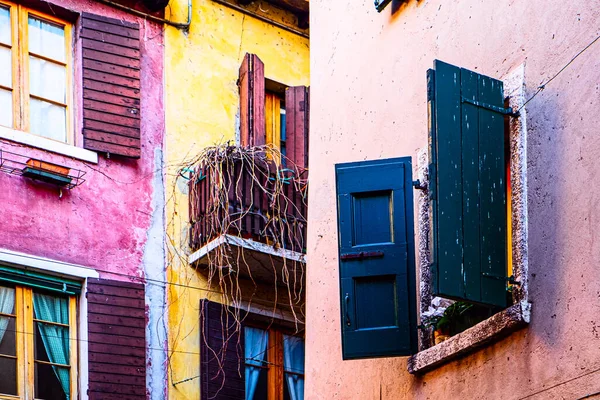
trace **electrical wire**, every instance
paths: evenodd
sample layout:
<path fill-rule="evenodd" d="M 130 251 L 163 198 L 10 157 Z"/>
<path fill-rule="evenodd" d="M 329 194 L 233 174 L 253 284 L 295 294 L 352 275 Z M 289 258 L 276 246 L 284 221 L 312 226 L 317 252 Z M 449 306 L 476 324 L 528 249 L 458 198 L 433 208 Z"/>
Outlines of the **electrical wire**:
<path fill-rule="evenodd" d="M 564 381 L 549 387 L 530 394 L 526 396 L 519 398 L 519 400 L 527 399 L 539 394 L 555 388 L 562 385 L 594 373 L 600 371 L 600 367 L 596 368 L 596 369 L 589 371 L 586 372 L 577 376 Z M 591 394 L 580 398 L 579 400 L 583 399 L 588 398 L 597 394 L 599 393 L 594 393 L 596 394 Z"/>
<path fill-rule="evenodd" d="M 175 350 L 170 350 L 165 348 L 143 347 L 144 350 L 149 350 L 166 351 L 170 353 L 174 353 L 192 355 L 201 355 L 201 352 L 195 352 Z M 36 332 L 32 332 L 22 331 L 15 329 L 4 329 L 3 332 L 12 332 L 10 333 L 29 335 L 35 336 L 38 334 Z M 277 344 L 273 344 L 265 349 L 263 352 L 258 353 L 251 357 L 244 357 L 244 359 L 250 359 L 255 358 L 261 355 L 266 353 L 270 350 L 274 348 Z M 86 340 L 79 338 L 68 338 L 69 341 L 77 342 L 94 343 L 99 343 L 94 341 Z M 49 338 L 53 338 L 64 339 L 63 336 L 47 334 L 43 335 L 39 335 Z M 271 362 L 263 361 L 270 366 L 280 367 L 283 365 Z M 14 355 L 0 353 L 0 357 L 5 356 L 14 357 Z M 300 370 L 296 371 L 292 368 L 287 372 L 298 373 Z M 304 329 L 298 332 L 300 334 L 304 332 Z M 17 318 L 15 317 L 7 317 L 10 318 Z M 142 347 L 137 347 L 141 349 Z"/>
<path fill-rule="evenodd" d="M 542 91 L 544 90 L 547 85 L 551 82 L 567 68 L 582 54 L 587 50 L 595 43 L 600 39 L 600 34 L 597 37 L 580 51 L 565 65 L 553 76 L 545 82 L 538 87 L 536 92 L 517 110 L 517 114 L 520 111 L 532 100 Z"/>

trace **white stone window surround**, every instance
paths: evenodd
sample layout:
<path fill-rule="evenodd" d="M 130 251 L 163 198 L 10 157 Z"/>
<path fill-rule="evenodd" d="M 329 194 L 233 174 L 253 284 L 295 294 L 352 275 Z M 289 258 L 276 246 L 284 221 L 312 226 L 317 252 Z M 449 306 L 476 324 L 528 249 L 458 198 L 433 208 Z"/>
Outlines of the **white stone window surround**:
<path fill-rule="evenodd" d="M 44 150 L 94 164 L 98 164 L 98 157 L 97 153 L 74 145 L 50 139 L 22 131 L 2 126 L 0 126 L 0 139 L 4 139 L 32 147 Z"/>
<path fill-rule="evenodd" d="M 78 300 L 78 325 L 77 330 L 78 338 L 78 368 L 79 392 L 79 399 L 84 400 L 88 399 L 87 390 L 88 386 L 88 319 L 86 294 L 87 288 L 87 278 L 98 278 L 99 274 L 96 270 L 78 265 L 63 262 L 4 249 L 0 249 L 0 263 L 37 272 L 58 276 L 74 280 L 82 281 L 82 290 Z"/>
<path fill-rule="evenodd" d="M 531 305 L 528 298 L 528 256 L 527 247 L 528 237 L 527 214 L 527 143 L 526 112 L 523 107 L 518 118 L 510 118 L 511 195 L 512 209 L 512 240 L 513 274 L 515 279 L 521 285 L 515 285 L 513 291 L 513 305 L 487 319 L 435 346 L 424 348 L 429 339 L 428 333 L 419 331 L 419 352 L 408 359 L 408 371 L 412 374 L 422 374 L 459 357 L 475 351 L 486 344 L 499 340 L 514 331 L 527 325 L 530 321 Z M 429 205 L 428 192 L 424 190 L 418 194 L 418 214 L 419 294 L 420 314 L 427 310 L 432 300 L 429 239 Z M 509 97 L 509 106 L 515 110 L 520 109 L 525 101 L 524 63 L 513 70 L 503 79 L 505 97 Z M 427 148 L 418 153 L 417 168 L 417 175 L 421 182 L 428 183 L 428 161 Z"/>

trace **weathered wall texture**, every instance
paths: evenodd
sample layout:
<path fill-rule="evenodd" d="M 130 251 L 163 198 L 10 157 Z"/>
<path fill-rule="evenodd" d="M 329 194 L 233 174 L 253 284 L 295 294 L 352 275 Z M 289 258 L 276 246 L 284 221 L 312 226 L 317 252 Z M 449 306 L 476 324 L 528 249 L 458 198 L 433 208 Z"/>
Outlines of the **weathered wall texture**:
<path fill-rule="evenodd" d="M 342 362 L 341 352 L 334 163 L 411 155 L 416 166 L 417 150 L 427 146 L 426 72 L 435 58 L 501 79 L 524 62 L 527 97 L 599 34 L 600 9 L 587 1 L 548 1 L 410 0 L 398 6 L 395 2 L 379 15 L 370 2 L 356 2 L 311 0 L 311 72 L 311 150 L 307 307 L 307 399 L 432 399 L 439 398 L 534 399 L 577 398 L 600 391 L 600 282 L 597 271 L 600 260 L 600 240 L 595 230 L 600 222 L 600 190 L 593 184 L 600 176 L 600 140 L 595 132 L 600 122 L 600 44 L 595 44 L 527 105 L 528 146 L 529 268 L 529 298 L 533 305 L 530 326 L 471 355 L 441 367 L 418 378 L 406 371 L 406 357 Z"/>
<path fill-rule="evenodd" d="M 265 64 L 265 77 L 287 85 L 309 85 L 309 49 L 308 40 L 208 0 L 194 0 L 191 29 L 186 33 L 170 27 L 166 28 L 165 70 L 166 88 L 166 149 L 167 179 L 165 183 L 167 205 L 165 222 L 168 236 L 168 280 L 177 284 L 169 286 L 169 370 L 169 399 L 199 399 L 199 386 L 199 314 L 200 299 L 208 297 L 220 302 L 220 297 L 206 291 L 207 285 L 205 276 L 188 265 L 188 213 L 187 180 L 176 177 L 176 172 L 184 160 L 192 159 L 204 148 L 217 143 L 234 142 L 239 124 L 238 70 L 246 52 L 257 54 Z M 174 0 L 170 2 L 171 20 L 184 21 L 187 16 L 187 0 Z M 262 9 L 274 11 L 268 3 L 261 3 Z"/>
<path fill-rule="evenodd" d="M 143 276 L 142 260 L 151 211 L 152 179 L 154 172 L 154 150 L 162 148 L 164 125 L 162 77 L 163 73 L 163 40 L 160 26 L 101 5 L 93 1 L 60 0 L 51 3 L 78 12 L 88 12 L 139 23 L 142 68 L 141 79 L 141 131 L 142 153 L 140 160 L 125 159 L 115 156 L 108 159 L 100 154 L 98 164 L 87 163 L 6 141 L 0 143 L 2 149 L 56 163 L 85 171 L 86 182 L 70 191 L 64 191 L 61 199 L 57 189 L 47 187 L 23 178 L 0 173 L 0 218 L 2 225 L 1 247 L 30 254 L 78 264 L 98 270 L 102 278 L 126 280 L 126 275 Z M 74 81 L 77 130 L 81 129 L 81 71 L 76 67 Z M 77 48 L 75 64 L 80 63 L 81 48 Z"/>
<path fill-rule="evenodd" d="M 0 173 L 0 220 L 2 224 L 0 236 L 0 247 L 29 254 L 81 265 L 98 271 L 101 278 L 116 280 L 142 282 L 139 278 L 149 278 L 164 281 L 164 232 L 163 227 L 164 197 L 162 161 L 164 126 L 163 85 L 163 27 L 90 0 L 56 0 L 49 3 L 78 13 L 87 12 L 138 23 L 140 27 L 141 71 L 141 159 L 135 160 L 112 156 L 100 155 L 97 165 L 7 141 L 0 141 L 0 149 L 86 171 L 84 184 L 70 191 L 64 190 L 60 199 L 58 190 L 17 176 Z M 165 348 L 165 336 L 161 327 L 164 303 L 164 287 L 148 286 L 146 301 L 148 321 L 147 342 L 148 350 Z M 152 351 L 147 355 L 149 392 L 157 398 L 164 398 L 165 374 L 164 351 Z M 76 35 L 74 86 L 76 142 L 81 143 L 82 105 L 81 90 L 81 44 Z"/>

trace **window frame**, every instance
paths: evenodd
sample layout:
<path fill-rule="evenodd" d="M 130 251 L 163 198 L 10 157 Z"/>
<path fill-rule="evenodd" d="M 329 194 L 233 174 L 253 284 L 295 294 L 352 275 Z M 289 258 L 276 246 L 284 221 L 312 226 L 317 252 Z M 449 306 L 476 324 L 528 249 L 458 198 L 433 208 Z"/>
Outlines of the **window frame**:
<path fill-rule="evenodd" d="M 26 286 L 18 285 L 11 285 L 15 290 L 15 326 L 17 381 L 17 395 L 0 394 L 0 399 L 7 400 L 30 398 L 35 399 L 35 352 L 35 329 L 34 325 L 37 321 L 34 315 L 33 304 L 34 289 Z M 69 352 L 69 380 L 70 391 L 69 398 L 76 399 L 78 398 L 78 340 L 78 311 L 76 295 L 68 295 L 69 303 L 69 339 L 70 343 Z M 0 285 L 5 286 L 5 282 L 0 282 Z"/>
<path fill-rule="evenodd" d="M 64 20 L 16 3 L 4 0 L 0 0 L 0 6 L 9 8 L 11 25 L 11 39 L 12 85 L 13 123 L 11 127 L 3 127 L 40 138 L 63 144 L 74 146 L 75 142 L 73 115 L 73 34 L 73 24 Z M 65 107 L 65 115 L 66 141 L 57 140 L 30 132 L 30 109 L 31 97 L 29 85 L 30 78 L 29 57 L 29 30 L 28 19 L 30 15 L 45 22 L 60 26 L 64 29 L 65 43 L 65 58 L 64 65 L 66 74 L 65 85 L 65 103 L 63 104 L 37 96 L 40 100 Z M 37 54 L 30 53 L 36 57 L 55 64 L 64 64 L 59 62 Z"/>
<path fill-rule="evenodd" d="M 530 321 L 531 305 L 528 299 L 528 252 L 527 248 L 528 234 L 527 216 L 528 212 L 527 199 L 527 139 L 526 110 L 521 108 L 519 118 L 511 118 L 509 122 L 510 170 L 510 189 L 507 201 L 511 211 L 507 222 L 510 226 L 511 239 L 508 243 L 511 263 L 513 276 L 520 285 L 513 285 L 513 304 L 487 319 L 439 344 L 428 347 L 429 337 L 427 332 L 419 330 L 419 352 L 408 359 L 408 371 L 413 374 L 422 374 L 463 355 L 470 353 L 483 346 L 498 340 L 515 330 L 527 325 Z M 424 190 L 418 193 L 417 227 L 419 263 L 418 267 L 420 316 L 429 309 L 432 298 L 432 286 L 430 265 L 431 255 L 429 239 L 430 224 L 428 191 Z M 520 109 L 525 101 L 524 64 L 522 64 L 509 73 L 504 79 L 504 95 L 509 98 L 509 106 L 514 109 Z M 422 183 L 428 183 L 428 156 L 426 147 L 418 153 L 417 176 Z"/>
<path fill-rule="evenodd" d="M 243 328 L 250 327 L 260 329 L 266 331 L 268 336 L 267 347 L 267 359 L 264 363 L 265 365 L 258 368 L 267 369 L 267 388 L 268 396 L 267 400 L 283 400 L 284 396 L 285 374 L 288 373 L 300 376 L 305 380 L 305 373 L 302 374 L 285 370 L 283 336 L 284 334 L 301 338 L 305 342 L 305 337 L 290 329 L 278 326 L 261 324 L 252 322 L 244 322 Z M 255 365 L 246 363 L 245 355 L 243 361 L 244 368 L 248 365 L 258 367 Z"/>

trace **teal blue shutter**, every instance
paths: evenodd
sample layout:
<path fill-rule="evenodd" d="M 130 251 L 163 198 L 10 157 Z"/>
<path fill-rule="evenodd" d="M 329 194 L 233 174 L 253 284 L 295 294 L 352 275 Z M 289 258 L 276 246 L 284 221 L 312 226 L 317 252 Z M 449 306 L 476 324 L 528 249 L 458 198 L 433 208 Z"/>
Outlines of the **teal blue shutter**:
<path fill-rule="evenodd" d="M 416 286 L 414 252 L 412 173 L 410 157 L 341 164 L 336 165 L 337 202 L 338 212 L 342 334 L 343 359 L 348 359 L 387 356 L 405 356 L 415 353 L 417 348 L 416 315 Z"/>
<path fill-rule="evenodd" d="M 498 80 L 435 60 L 433 70 L 428 70 L 428 83 L 430 170 L 430 191 L 432 211 L 433 259 L 432 269 L 434 293 L 439 296 L 470 301 L 502 307 L 506 306 L 506 175 L 504 151 L 503 83 Z"/>
<path fill-rule="evenodd" d="M 81 293 L 82 284 L 79 282 L 54 276 L 44 274 L 25 269 L 2 265 L 0 265 L 0 283 L 4 282 L 26 286 L 34 288 L 42 289 L 57 293 L 62 293 L 68 295 L 75 295 Z"/>

